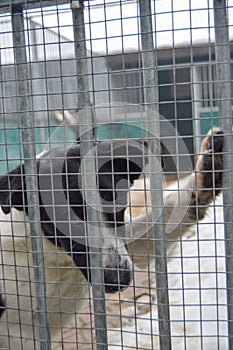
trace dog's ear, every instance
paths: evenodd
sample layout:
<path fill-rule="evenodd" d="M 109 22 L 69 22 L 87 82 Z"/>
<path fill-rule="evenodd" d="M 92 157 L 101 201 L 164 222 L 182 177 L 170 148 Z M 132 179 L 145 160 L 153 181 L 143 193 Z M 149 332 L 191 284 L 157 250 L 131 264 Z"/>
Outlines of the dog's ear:
<path fill-rule="evenodd" d="M 8 214 L 13 206 L 15 208 L 20 211 L 24 211 L 27 205 L 26 200 L 26 188 L 24 171 L 24 167 L 25 166 L 21 165 L 16 168 L 5 175 L 0 176 L 0 205 L 4 213 Z"/>

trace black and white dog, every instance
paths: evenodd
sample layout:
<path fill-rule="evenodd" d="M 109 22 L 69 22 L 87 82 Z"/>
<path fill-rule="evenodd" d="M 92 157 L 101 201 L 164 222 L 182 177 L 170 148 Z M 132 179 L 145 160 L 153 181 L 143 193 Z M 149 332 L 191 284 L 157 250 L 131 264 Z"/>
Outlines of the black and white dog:
<path fill-rule="evenodd" d="M 89 261 L 90 251 L 86 234 L 86 209 L 89 203 L 84 200 L 82 189 L 80 146 L 76 145 L 68 150 L 62 148 L 53 150 L 43 155 L 37 160 L 42 236 L 50 330 L 52 339 L 56 337 L 80 309 L 82 302 L 88 295 L 88 284 L 91 280 Z M 27 186 L 23 164 L 0 178 L 0 205 L 2 209 L 0 217 L 1 240 L 0 291 L 0 348 L 30 350 L 39 348 L 37 326 L 38 322 L 34 280 L 30 231 L 27 215 L 28 207 L 26 192 Z M 147 250 L 143 256 L 139 239 L 140 253 L 137 257 L 138 246 L 136 242 L 126 244 L 125 236 L 130 230 L 139 228 L 141 223 L 145 225 L 145 213 L 141 216 L 135 215 L 128 208 L 128 219 L 126 220 L 126 205 L 133 207 L 133 196 L 128 199 L 129 188 L 141 175 L 147 160 L 147 146 L 132 139 L 98 143 L 95 149 L 98 173 L 97 180 L 101 208 L 96 208 L 100 213 L 102 220 L 101 246 L 103 247 L 103 263 L 105 288 L 106 292 L 114 292 L 124 290 L 132 281 L 132 260 L 135 256 L 143 261 L 148 261 Z M 177 201 L 178 191 L 175 196 L 168 195 L 165 199 L 165 217 L 168 222 L 170 206 L 186 206 L 188 214 L 183 216 L 180 225 L 184 224 L 185 230 L 203 216 L 214 195 L 220 193 L 221 181 L 222 159 L 221 155 L 223 140 L 222 130 L 216 129 L 207 135 L 202 144 L 201 154 L 198 158 L 195 172 L 189 176 L 184 186 L 181 201 Z M 130 228 L 125 226 L 125 220 L 131 223 Z M 195 215 L 200 206 L 200 217 Z"/>

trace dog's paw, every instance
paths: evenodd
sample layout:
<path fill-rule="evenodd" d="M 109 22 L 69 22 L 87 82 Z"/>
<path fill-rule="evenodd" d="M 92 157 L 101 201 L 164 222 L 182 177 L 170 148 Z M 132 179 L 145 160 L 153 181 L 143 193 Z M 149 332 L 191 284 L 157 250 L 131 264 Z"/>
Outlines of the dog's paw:
<path fill-rule="evenodd" d="M 220 127 L 215 127 L 209 130 L 209 131 L 203 140 L 201 146 L 201 153 L 203 153 L 208 150 L 212 150 L 215 153 L 222 153 L 223 144 L 224 140 L 224 133 Z"/>
<path fill-rule="evenodd" d="M 215 194 L 218 194 L 222 185 L 222 175 L 223 163 L 222 154 L 224 138 L 224 134 L 221 128 L 214 127 L 216 128 L 211 129 L 205 137 L 202 142 L 201 147 L 201 153 L 197 160 L 196 170 L 199 174 L 198 184 L 199 190 L 200 188 L 207 189 L 215 189 Z"/>

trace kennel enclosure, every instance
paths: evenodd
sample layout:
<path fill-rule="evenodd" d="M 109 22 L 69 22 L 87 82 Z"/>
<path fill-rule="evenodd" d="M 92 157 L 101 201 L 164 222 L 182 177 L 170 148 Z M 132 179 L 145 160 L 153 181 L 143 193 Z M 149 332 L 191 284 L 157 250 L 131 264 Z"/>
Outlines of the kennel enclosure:
<path fill-rule="evenodd" d="M 197 2 L 196 6 L 187 1 L 181 6 L 170 0 L 166 6 L 164 1 L 31 1 L 9 0 L 0 3 L 1 83 L 1 138 L 0 145 L 2 175 L 20 163 L 24 163 L 27 176 L 27 192 L 32 239 L 33 262 L 35 274 L 40 349 L 51 349 L 53 345 L 66 350 L 66 343 L 81 348 L 113 349 L 117 348 L 152 349 L 189 348 L 194 344 L 201 349 L 232 349 L 232 224 L 233 220 L 232 143 L 232 38 L 233 5 L 231 1 Z M 147 307 L 147 313 L 138 315 L 136 289 L 142 289 L 136 278 L 141 272 L 135 267 L 135 279 L 132 287 L 132 301 L 118 293 L 114 303 L 119 315 L 116 329 L 109 327 L 108 320 L 117 312 L 108 305 L 112 300 L 104 291 L 101 248 L 94 247 L 91 261 L 93 288 L 93 294 L 87 294 L 89 322 L 85 326 L 91 339 L 79 337 L 80 327 L 75 323 L 75 339 L 51 344 L 49 332 L 45 276 L 39 212 L 38 184 L 36 178 L 36 155 L 46 149 L 62 145 L 71 146 L 77 141 L 73 128 L 64 123 L 59 127 L 54 115 L 58 110 L 62 115 L 66 109 L 75 116 L 79 128 L 81 149 L 83 153 L 83 176 L 84 196 L 100 208 L 96 179 L 95 143 L 104 140 L 140 138 L 148 138 L 148 129 L 153 137 L 149 138 L 149 148 L 156 159 L 151 160 L 148 172 L 151 177 L 152 206 L 154 215 L 155 265 L 144 272 L 147 276 L 146 301 L 142 298 L 138 304 Z M 165 174 L 168 180 L 188 174 L 198 152 L 203 137 L 209 128 L 221 124 L 225 137 L 224 149 L 223 202 L 212 203 L 212 212 L 204 222 L 198 222 L 194 237 L 179 240 L 167 267 L 164 232 L 162 175 L 157 166 L 160 160 L 158 139 L 168 140 L 169 153 L 165 165 Z M 100 233 L 100 218 L 90 205 L 86 220 L 97 224 L 88 226 L 89 240 L 98 240 Z M 124 324 L 126 317 L 122 304 L 131 304 L 132 327 Z M 213 234 L 202 233 L 202 227 L 212 226 Z M 173 135 L 168 134 L 167 119 L 173 127 Z M 205 275 L 212 278 L 208 283 L 202 280 Z M 192 320 L 192 308 L 199 310 Z M 179 324 L 183 325 L 183 334 L 177 330 Z M 189 327 L 193 322 L 195 331 L 193 335 Z M 194 270 L 189 266 L 192 258 L 195 266 Z M 189 284 L 192 277 L 196 285 Z M 188 165 L 182 156 L 189 158 Z M 212 297 L 209 303 L 206 293 Z M 208 243 L 212 248 L 208 253 Z M 94 314 L 94 325 L 91 318 Z"/>

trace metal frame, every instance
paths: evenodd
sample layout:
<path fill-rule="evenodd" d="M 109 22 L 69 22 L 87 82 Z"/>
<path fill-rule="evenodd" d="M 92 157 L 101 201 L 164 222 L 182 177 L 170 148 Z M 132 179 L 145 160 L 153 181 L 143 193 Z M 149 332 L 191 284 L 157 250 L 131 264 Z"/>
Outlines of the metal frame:
<path fill-rule="evenodd" d="M 156 164 L 161 164 L 160 133 L 160 122 L 158 90 L 158 79 L 156 71 L 156 61 L 154 55 L 153 33 L 151 4 L 151 0 L 139 0 L 142 50 L 142 58 L 143 74 L 144 96 L 148 129 L 154 131 L 155 137 L 149 140 L 149 149 L 154 156 L 157 162 L 150 158 L 150 174 L 151 200 L 153 209 L 154 235 L 155 245 L 154 243 L 155 264 L 156 278 L 159 322 L 160 340 L 160 348 L 170 350 L 171 346 L 170 317 L 169 310 L 168 284 L 167 275 L 166 248 L 165 235 L 164 214 L 161 208 L 164 208 L 163 199 L 163 194 L 162 175 L 158 170 Z"/>
<path fill-rule="evenodd" d="M 233 154 L 232 125 L 232 112 L 230 92 L 230 83 L 229 79 L 230 75 L 230 55 L 229 44 L 228 21 L 226 11 L 226 0 L 214 0 L 214 12 L 215 26 L 216 44 L 215 48 L 217 71 L 218 104 L 221 125 L 225 133 L 224 162 L 225 166 L 223 184 L 224 211 L 225 231 L 226 246 L 225 244 L 226 257 L 227 291 L 228 325 L 229 349 L 232 349 L 233 345 L 233 273 L 232 269 L 233 265 L 233 258 L 232 254 L 233 248 L 233 239 L 232 235 L 233 229 Z"/>
<path fill-rule="evenodd" d="M 61 5 L 66 3 L 70 4 L 70 0 L 27 0 L 28 1 L 22 0 L 11 0 L 9 3 L 9 0 L 2 0 L 0 4 L 0 9 L 2 9 L 4 11 L 10 11 L 8 10 L 16 6 L 20 6 L 21 8 L 28 9 L 44 6 L 50 6 Z M 77 3 L 80 1 L 76 1 Z"/>
<path fill-rule="evenodd" d="M 95 157 L 93 118 L 92 110 L 89 93 L 89 84 L 87 74 L 87 55 L 85 35 L 83 5 L 81 2 L 73 2 L 72 11 L 74 32 L 76 63 L 76 67 L 78 91 L 78 106 L 83 112 L 80 117 L 80 142 L 83 170 L 82 176 L 84 193 L 87 203 L 94 203 L 99 208 L 101 207 L 97 188 L 96 176 L 97 172 Z M 101 227 L 101 217 L 95 209 L 87 205 L 86 212 L 86 216 L 87 222 L 99 223 L 99 225 L 87 225 L 87 231 L 90 248 L 90 261 L 91 275 L 93 287 L 93 297 L 95 317 L 96 343 L 97 350 L 103 350 L 107 349 L 107 327 L 104 283 L 102 255 L 100 233 Z M 93 191 L 88 191 L 91 187 Z"/>
<path fill-rule="evenodd" d="M 38 189 L 37 177 L 35 175 L 37 172 L 35 144 L 34 142 L 33 119 L 31 112 L 31 105 L 30 92 L 28 80 L 29 74 L 27 64 L 26 45 L 24 33 L 24 25 L 23 10 L 21 6 L 12 6 L 12 21 L 13 35 L 14 51 L 17 74 L 17 86 L 19 105 L 20 124 L 22 135 L 26 182 L 27 184 L 28 213 L 30 221 L 34 268 L 35 280 L 37 281 L 35 289 L 36 289 L 39 326 L 39 332 L 41 344 L 41 350 L 51 350 L 50 341 L 49 328 L 47 308 L 45 274 L 44 268 L 43 251 L 41 233 Z"/>

